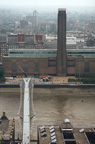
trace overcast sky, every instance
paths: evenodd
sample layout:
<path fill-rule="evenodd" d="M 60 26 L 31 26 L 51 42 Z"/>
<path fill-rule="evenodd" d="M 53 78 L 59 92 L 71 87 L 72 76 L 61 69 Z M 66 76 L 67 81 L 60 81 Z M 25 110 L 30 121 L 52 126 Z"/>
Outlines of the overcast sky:
<path fill-rule="evenodd" d="M 7 6 L 11 5 L 9 6 L 13 5 L 17 6 L 26 5 L 31 5 L 29 6 L 38 5 L 48 5 L 46 6 L 53 5 L 54 6 L 55 5 L 70 6 L 95 6 L 95 0 L 0 0 L 0 6 L 4 5 L 3 6 L 9 5 Z"/>

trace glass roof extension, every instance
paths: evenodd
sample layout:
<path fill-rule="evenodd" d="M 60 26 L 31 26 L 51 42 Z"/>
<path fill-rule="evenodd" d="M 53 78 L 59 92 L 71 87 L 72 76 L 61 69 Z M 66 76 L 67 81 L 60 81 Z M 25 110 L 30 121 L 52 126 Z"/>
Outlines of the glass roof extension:
<path fill-rule="evenodd" d="M 34 58 L 43 57 L 56 57 L 57 55 L 57 49 L 12 49 L 14 50 L 10 49 L 8 51 L 8 56 L 11 57 L 30 57 Z M 73 57 L 80 57 L 80 56 L 82 57 L 95 58 L 95 49 L 67 49 L 67 55 Z"/>

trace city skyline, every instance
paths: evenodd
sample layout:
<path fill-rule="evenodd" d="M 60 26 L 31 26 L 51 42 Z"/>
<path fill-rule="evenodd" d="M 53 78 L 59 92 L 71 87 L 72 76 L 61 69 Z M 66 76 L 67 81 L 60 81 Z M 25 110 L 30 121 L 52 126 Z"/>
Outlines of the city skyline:
<path fill-rule="evenodd" d="M 48 1 L 48 4 L 46 0 L 40 0 L 42 1 L 38 0 L 35 1 L 33 0 L 32 1 L 30 0 L 26 1 L 28 0 L 19 0 L 21 1 L 17 0 L 16 1 L 10 0 L 2 0 L 4 1 L 0 1 L 0 5 L 3 6 L 23 6 L 27 5 L 25 6 L 29 5 L 34 6 L 32 5 L 37 5 L 41 6 L 39 5 L 52 6 L 50 5 L 54 6 L 55 4 L 55 6 L 60 5 L 63 7 L 64 6 L 95 6 L 95 0 L 89 0 L 91 1 L 87 0 L 85 0 L 79 1 L 73 0 L 69 1 L 71 0 L 64 1 L 66 0 L 61 0 L 57 1 L 53 0 Z"/>

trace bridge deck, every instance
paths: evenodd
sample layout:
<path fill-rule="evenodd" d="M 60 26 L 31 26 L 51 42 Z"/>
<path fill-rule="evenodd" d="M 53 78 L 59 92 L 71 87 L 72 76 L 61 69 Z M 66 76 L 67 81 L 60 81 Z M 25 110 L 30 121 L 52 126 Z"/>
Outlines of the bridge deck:
<path fill-rule="evenodd" d="M 24 80 L 23 78 L 25 86 L 24 91 L 24 104 L 23 119 L 23 144 L 30 144 L 30 103 L 29 88 L 29 81 L 32 79 L 28 78 L 24 78 Z"/>

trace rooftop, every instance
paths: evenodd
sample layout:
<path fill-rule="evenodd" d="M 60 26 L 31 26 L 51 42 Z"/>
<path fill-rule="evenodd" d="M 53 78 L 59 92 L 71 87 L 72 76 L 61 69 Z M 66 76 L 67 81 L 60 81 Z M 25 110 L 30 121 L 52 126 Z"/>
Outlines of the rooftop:
<path fill-rule="evenodd" d="M 95 132 L 94 128 L 73 128 L 71 124 L 67 122 L 68 123 L 64 123 L 60 126 L 39 126 L 38 129 L 38 143 L 41 144 L 50 144 L 48 143 L 53 144 L 58 144 L 56 143 L 61 144 L 63 143 L 68 144 L 85 144 L 83 143 L 87 144 L 91 143 L 94 144 L 95 142 L 94 135 L 95 137 Z"/>
<path fill-rule="evenodd" d="M 4 111 L 3 114 L 3 115 L 0 119 L 0 140 L 3 140 L 1 139 L 6 140 L 10 140 L 12 138 L 15 127 L 15 120 L 13 119 L 14 120 L 9 120 L 6 116 Z"/>
<path fill-rule="evenodd" d="M 46 58 L 51 57 L 56 57 L 57 55 L 57 49 L 9 49 L 8 52 L 8 56 L 6 57 L 28 57 L 35 58 L 46 57 L 44 58 L 48 57 Z M 67 49 L 67 56 L 74 57 L 80 57 L 80 56 L 88 58 L 95 58 L 95 49 Z"/>
<path fill-rule="evenodd" d="M 66 11 L 66 8 L 59 8 L 58 11 Z"/>

